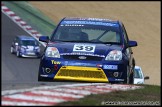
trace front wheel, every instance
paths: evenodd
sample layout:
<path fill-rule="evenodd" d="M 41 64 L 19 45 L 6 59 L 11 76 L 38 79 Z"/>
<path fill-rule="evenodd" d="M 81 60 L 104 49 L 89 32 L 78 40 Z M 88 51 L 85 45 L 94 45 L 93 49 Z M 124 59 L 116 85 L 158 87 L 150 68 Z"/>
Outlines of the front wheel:
<path fill-rule="evenodd" d="M 12 46 L 10 50 L 11 54 L 15 53 L 14 52 L 14 50 Z"/>
<path fill-rule="evenodd" d="M 129 84 L 130 79 L 129 76 L 129 71 L 130 69 L 128 65 L 127 67 L 126 76 L 124 82 L 122 83 L 127 84 Z"/>
<path fill-rule="evenodd" d="M 129 77 L 130 82 L 129 80 L 130 85 L 131 84 L 134 84 L 134 66 L 132 70 L 132 71 Z"/>
<path fill-rule="evenodd" d="M 18 50 L 16 53 L 17 58 L 18 57 L 20 57 L 20 52 Z"/>

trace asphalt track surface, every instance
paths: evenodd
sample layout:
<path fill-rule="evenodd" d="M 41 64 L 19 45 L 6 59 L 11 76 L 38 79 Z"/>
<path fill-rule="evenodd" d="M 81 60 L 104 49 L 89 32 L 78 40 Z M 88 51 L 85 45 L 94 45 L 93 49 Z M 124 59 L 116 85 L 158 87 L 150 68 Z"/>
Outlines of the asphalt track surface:
<path fill-rule="evenodd" d="M 38 71 L 40 59 L 34 58 L 16 58 L 18 57 L 14 54 L 11 54 L 10 51 L 11 44 L 16 35 L 30 35 L 26 32 L 11 20 L 5 15 L 1 13 L 1 23 L 2 21 L 1 28 L 1 59 L 1 90 L 2 90 L 21 89 L 35 87 L 45 85 L 58 85 L 69 84 L 72 82 L 39 82 L 37 81 L 38 77 Z M 41 48 L 41 51 L 43 51 L 43 45 Z"/>

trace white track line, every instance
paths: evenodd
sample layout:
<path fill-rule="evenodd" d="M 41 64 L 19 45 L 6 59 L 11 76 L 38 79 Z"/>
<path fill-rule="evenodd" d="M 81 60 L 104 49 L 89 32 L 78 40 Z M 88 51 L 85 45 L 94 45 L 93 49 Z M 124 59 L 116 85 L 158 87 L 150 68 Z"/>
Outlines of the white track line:
<path fill-rule="evenodd" d="M 14 105 L 14 106 L 18 105 L 19 106 L 24 106 L 22 105 L 27 106 L 46 106 L 48 104 L 44 104 L 40 103 L 41 104 L 37 103 L 33 103 L 25 102 L 21 102 L 11 101 L 13 102 L 9 101 L 2 101 L 1 104 L 1 106 L 6 106 L 4 105 L 9 106 Z"/>
<path fill-rule="evenodd" d="M 46 102 L 57 103 L 65 101 L 66 100 L 56 98 L 55 100 L 55 98 L 51 98 L 42 96 L 43 97 L 37 96 L 29 96 L 21 94 L 17 94 L 13 95 L 7 96 L 8 98 L 17 99 L 27 100 L 36 101 Z"/>
<path fill-rule="evenodd" d="M 39 41 L 39 37 L 43 35 L 39 33 L 35 30 L 34 32 L 32 31 L 31 33 L 31 31 L 24 28 L 24 26 L 29 26 L 27 25 L 22 25 L 22 20 L 19 16 L 18 17 L 15 13 L 15 16 L 14 13 L 14 12 L 10 10 L 9 9 L 8 7 L 1 4 L 1 11 L 6 15 L 14 22 L 20 27 L 24 30 L 30 35 L 33 37 L 45 47 L 46 45 L 46 43 L 42 42 Z M 10 16 L 12 13 L 14 16 Z"/>
<path fill-rule="evenodd" d="M 41 91 L 35 90 L 37 91 L 31 91 L 31 93 L 41 94 L 45 95 L 49 95 L 60 96 L 66 97 L 77 98 L 83 98 L 85 96 L 81 95 L 77 95 L 64 93 L 62 92 L 63 93 L 59 92 L 55 92 L 45 91 Z"/>

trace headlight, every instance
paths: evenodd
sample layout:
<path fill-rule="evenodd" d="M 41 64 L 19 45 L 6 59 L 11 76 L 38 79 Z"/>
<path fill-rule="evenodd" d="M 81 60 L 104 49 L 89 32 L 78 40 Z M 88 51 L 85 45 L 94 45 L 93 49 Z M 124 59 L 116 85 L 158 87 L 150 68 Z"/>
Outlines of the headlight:
<path fill-rule="evenodd" d="M 107 60 L 118 61 L 122 59 L 122 52 L 117 50 L 112 50 L 114 51 L 110 51 L 108 55 L 106 56 L 105 60 Z"/>
<path fill-rule="evenodd" d="M 50 57 L 56 58 L 60 58 L 60 55 L 58 49 L 54 47 L 49 47 L 46 49 L 45 56 Z"/>

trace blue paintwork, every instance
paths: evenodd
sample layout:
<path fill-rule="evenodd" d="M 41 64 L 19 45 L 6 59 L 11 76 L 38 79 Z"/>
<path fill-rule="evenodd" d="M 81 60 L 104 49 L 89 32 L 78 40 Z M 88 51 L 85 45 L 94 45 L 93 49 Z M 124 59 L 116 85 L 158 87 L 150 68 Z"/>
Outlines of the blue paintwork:
<path fill-rule="evenodd" d="M 136 46 L 137 46 L 137 42 L 135 41 L 129 41 L 128 39 L 128 43 L 127 45 L 124 41 L 123 32 L 122 27 L 123 29 L 123 25 L 122 23 L 118 21 L 114 21 L 98 19 L 93 20 L 85 18 L 65 18 L 61 20 L 57 27 L 54 31 L 52 35 L 52 36 L 56 33 L 57 29 L 61 24 L 70 23 L 70 24 L 74 23 L 81 24 L 79 23 L 86 24 L 86 23 L 91 24 L 92 22 L 92 26 L 94 24 L 106 26 L 109 25 L 117 27 L 117 29 L 119 29 L 122 36 L 121 39 L 121 44 L 111 44 L 91 43 L 79 43 L 82 44 L 88 44 L 95 45 L 95 51 L 93 52 L 74 52 L 73 49 L 75 44 L 79 44 L 76 42 L 62 42 L 58 41 L 54 42 L 49 40 L 49 42 L 46 36 L 40 38 L 41 41 L 48 41 L 47 44 L 46 48 L 49 47 L 56 47 L 58 50 L 60 54 L 60 58 L 54 58 L 46 57 L 43 53 L 43 55 L 40 62 L 38 79 L 39 81 L 43 81 L 48 78 L 48 79 L 53 80 L 54 77 L 58 71 L 62 66 L 80 66 L 93 67 L 97 67 L 102 68 L 106 75 L 110 83 L 111 82 L 126 82 L 127 76 L 129 77 L 130 75 L 127 75 L 127 71 L 130 74 L 131 74 L 131 70 L 134 68 L 133 61 L 134 59 L 132 53 L 131 47 Z M 86 55 L 79 55 L 82 56 L 88 56 L 85 54 L 93 55 L 97 55 L 100 57 L 102 57 L 102 60 L 100 61 L 86 60 L 76 60 L 64 59 L 62 55 L 66 54 L 70 54 L 73 53 L 81 53 Z M 111 50 L 118 50 L 122 52 L 122 60 L 120 61 L 106 61 L 105 58 Z M 58 65 L 58 69 L 53 71 L 53 73 L 49 74 L 43 71 L 43 68 L 54 68 L 54 65 Z M 103 66 L 105 65 L 113 65 L 117 66 L 117 69 L 104 69 Z M 119 72 L 120 76 L 116 78 L 111 76 L 111 72 Z M 52 64 L 51 60 L 53 60 L 61 63 L 62 64 Z M 41 77 L 41 79 L 40 80 L 40 75 L 46 75 L 46 77 Z M 130 49 L 130 52 L 127 53 L 126 49 Z M 74 20 L 74 22 L 67 22 L 70 20 Z M 127 69 L 127 67 L 129 67 L 129 72 Z M 99 65 L 101 66 L 96 66 Z"/>

